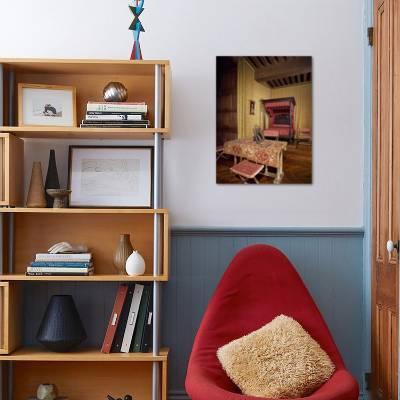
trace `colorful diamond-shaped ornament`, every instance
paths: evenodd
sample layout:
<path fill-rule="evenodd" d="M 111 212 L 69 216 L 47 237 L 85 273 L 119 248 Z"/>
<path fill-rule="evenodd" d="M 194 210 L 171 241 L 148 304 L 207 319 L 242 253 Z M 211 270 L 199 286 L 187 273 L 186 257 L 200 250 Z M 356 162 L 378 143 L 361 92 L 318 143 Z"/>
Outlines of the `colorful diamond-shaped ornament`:
<path fill-rule="evenodd" d="M 134 18 L 129 28 L 133 32 L 133 36 L 134 42 L 130 60 L 142 60 L 142 54 L 140 44 L 140 33 L 145 31 L 139 18 L 142 13 L 144 9 L 144 0 L 134 0 L 134 6 L 129 5 L 129 8 L 133 14 Z"/>

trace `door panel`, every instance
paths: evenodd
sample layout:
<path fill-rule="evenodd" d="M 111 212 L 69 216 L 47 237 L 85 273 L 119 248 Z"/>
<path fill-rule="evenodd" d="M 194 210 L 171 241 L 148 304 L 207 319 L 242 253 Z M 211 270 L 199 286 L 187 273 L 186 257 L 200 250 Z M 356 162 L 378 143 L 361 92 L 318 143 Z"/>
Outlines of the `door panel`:
<path fill-rule="evenodd" d="M 388 240 L 399 241 L 398 221 L 399 213 L 398 203 L 400 199 L 399 194 L 399 135 L 398 128 L 394 122 L 397 117 L 398 112 L 394 105 L 394 96 L 397 89 L 395 63 L 393 62 L 396 51 L 393 46 L 395 42 L 395 23 L 399 0 L 375 0 L 374 8 L 375 28 L 374 71 L 374 105 L 373 160 L 373 241 L 372 282 L 372 353 L 373 375 L 373 393 L 375 399 L 393 400 L 397 399 L 397 376 L 398 308 L 398 255 L 396 251 L 389 253 L 385 247 Z"/>

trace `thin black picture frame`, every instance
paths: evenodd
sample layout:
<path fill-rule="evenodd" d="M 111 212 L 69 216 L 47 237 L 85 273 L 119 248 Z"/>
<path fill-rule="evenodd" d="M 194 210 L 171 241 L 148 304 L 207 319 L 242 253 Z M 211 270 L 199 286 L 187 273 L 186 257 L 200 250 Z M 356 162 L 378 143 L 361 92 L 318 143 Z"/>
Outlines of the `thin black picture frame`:
<path fill-rule="evenodd" d="M 152 209 L 153 207 L 154 201 L 153 197 L 154 193 L 154 146 L 103 146 L 81 145 L 69 145 L 68 164 L 68 189 L 71 189 L 72 169 L 72 161 L 73 153 L 74 149 L 121 149 L 125 150 L 130 149 L 134 149 L 149 150 L 150 152 L 150 206 L 144 205 L 115 206 L 111 205 L 81 205 L 77 206 L 71 205 L 68 207 L 73 208 L 91 208 L 96 209 L 100 208 L 119 209 Z"/>

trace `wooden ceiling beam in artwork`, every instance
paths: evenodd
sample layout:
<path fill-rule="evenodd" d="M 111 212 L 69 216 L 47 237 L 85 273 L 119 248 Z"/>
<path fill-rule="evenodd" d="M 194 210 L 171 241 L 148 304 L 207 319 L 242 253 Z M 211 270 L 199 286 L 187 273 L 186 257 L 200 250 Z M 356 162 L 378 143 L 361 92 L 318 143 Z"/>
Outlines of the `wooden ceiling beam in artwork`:
<path fill-rule="evenodd" d="M 269 64 L 273 64 L 273 60 L 272 62 L 271 57 L 267 56 L 265 57 L 268 63 Z"/>
<path fill-rule="evenodd" d="M 260 68 L 263 68 L 264 66 L 265 65 L 261 63 L 259 59 L 259 57 L 248 57 L 246 58 L 251 59 L 252 63 L 256 66 L 256 70 Z"/>
<path fill-rule="evenodd" d="M 252 57 L 246 57 L 246 59 L 251 66 L 256 69 L 257 67 L 257 66 L 252 59 Z"/>
<path fill-rule="evenodd" d="M 265 57 L 257 57 L 258 60 L 262 66 L 264 66 L 269 65 L 265 63 L 264 58 Z"/>
<path fill-rule="evenodd" d="M 255 79 L 258 81 L 280 79 L 300 74 L 306 74 L 311 72 L 312 65 L 311 64 L 311 57 L 297 57 L 292 59 L 263 67 L 257 67 L 255 73 Z"/>
<path fill-rule="evenodd" d="M 264 65 L 267 66 L 271 64 L 270 60 L 268 59 L 270 58 L 265 56 L 261 58 L 263 58 Z"/>

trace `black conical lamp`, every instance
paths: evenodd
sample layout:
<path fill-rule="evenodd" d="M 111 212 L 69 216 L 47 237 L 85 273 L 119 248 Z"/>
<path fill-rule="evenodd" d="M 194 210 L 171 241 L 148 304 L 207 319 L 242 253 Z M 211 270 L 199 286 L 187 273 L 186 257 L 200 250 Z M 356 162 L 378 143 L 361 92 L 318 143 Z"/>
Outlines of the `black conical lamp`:
<path fill-rule="evenodd" d="M 80 344 L 87 336 L 75 304 L 71 295 L 53 295 L 50 300 L 43 318 L 40 325 L 37 335 L 37 340 L 45 347 L 54 352 L 67 352 Z"/>

